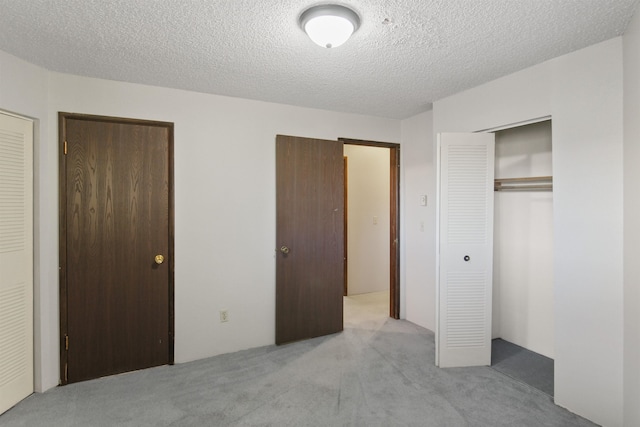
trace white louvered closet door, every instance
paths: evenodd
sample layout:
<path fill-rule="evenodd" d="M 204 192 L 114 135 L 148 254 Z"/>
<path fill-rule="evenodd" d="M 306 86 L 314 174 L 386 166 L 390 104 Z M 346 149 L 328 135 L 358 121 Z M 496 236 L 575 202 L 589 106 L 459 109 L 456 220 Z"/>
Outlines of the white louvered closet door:
<path fill-rule="evenodd" d="M 493 193 L 495 150 L 494 133 L 465 134 L 446 133 L 438 135 L 439 153 L 439 271 L 436 344 L 436 364 L 441 367 L 452 367 L 490 365 L 491 359 L 493 224 Z"/>
<path fill-rule="evenodd" d="M 0 113 L 0 414 L 33 392 L 33 231 L 33 197 L 32 158 L 33 122 Z"/>

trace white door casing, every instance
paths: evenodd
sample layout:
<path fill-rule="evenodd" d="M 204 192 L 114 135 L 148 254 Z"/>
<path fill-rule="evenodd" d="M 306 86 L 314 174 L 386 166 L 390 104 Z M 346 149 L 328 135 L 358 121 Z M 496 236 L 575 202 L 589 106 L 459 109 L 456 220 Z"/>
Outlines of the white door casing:
<path fill-rule="evenodd" d="M 0 113 L 0 414 L 33 392 L 33 249 L 33 122 L 22 118 Z"/>
<path fill-rule="evenodd" d="M 438 237 L 436 331 L 436 365 L 440 367 L 454 367 L 491 365 L 493 222 L 493 195 L 495 148 L 494 133 L 443 133 L 438 135 Z"/>

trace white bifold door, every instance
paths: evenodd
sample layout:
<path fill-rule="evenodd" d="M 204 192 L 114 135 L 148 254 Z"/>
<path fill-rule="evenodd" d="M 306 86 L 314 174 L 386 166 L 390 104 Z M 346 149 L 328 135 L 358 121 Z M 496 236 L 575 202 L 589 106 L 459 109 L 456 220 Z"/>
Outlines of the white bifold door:
<path fill-rule="evenodd" d="M 33 231 L 33 197 L 32 158 L 33 122 L 12 116 L 0 113 L 0 414 L 33 392 Z"/>
<path fill-rule="evenodd" d="M 436 364 L 440 367 L 452 367 L 490 365 L 491 359 L 493 226 L 493 198 L 495 142 L 493 133 L 438 133 L 438 193 L 438 248 L 436 354 Z"/>

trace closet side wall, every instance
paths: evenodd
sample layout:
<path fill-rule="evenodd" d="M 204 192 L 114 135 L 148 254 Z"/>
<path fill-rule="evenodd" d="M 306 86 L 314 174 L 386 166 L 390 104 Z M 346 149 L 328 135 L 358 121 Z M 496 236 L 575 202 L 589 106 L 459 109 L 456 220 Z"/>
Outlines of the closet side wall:
<path fill-rule="evenodd" d="M 493 337 L 503 339 L 548 357 L 554 358 L 553 258 L 553 195 L 551 191 L 495 191 L 493 314 Z M 551 150 L 551 121 L 534 124 L 496 132 L 496 153 L 495 178 L 515 178 L 552 175 Z"/>

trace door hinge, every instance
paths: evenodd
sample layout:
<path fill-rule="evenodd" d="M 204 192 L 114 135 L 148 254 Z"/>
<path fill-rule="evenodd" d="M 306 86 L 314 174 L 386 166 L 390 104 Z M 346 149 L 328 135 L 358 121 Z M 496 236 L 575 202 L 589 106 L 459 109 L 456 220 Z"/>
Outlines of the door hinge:
<path fill-rule="evenodd" d="M 69 349 L 69 336 L 67 335 L 65 335 L 65 350 L 68 351 Z"/>
<path fill-rule="evenodd" d="M 68 363 L 65 363 L 64 372 L 64 382 L 67 383 L 68 383 Z"/>
<path fill-rule="evenodd" d="M 64 155 L 67 155 L 68 150 L 67 148 L 67 144 L 68 146 L 66 139 L 63 144 L 63 149 Z"/>

